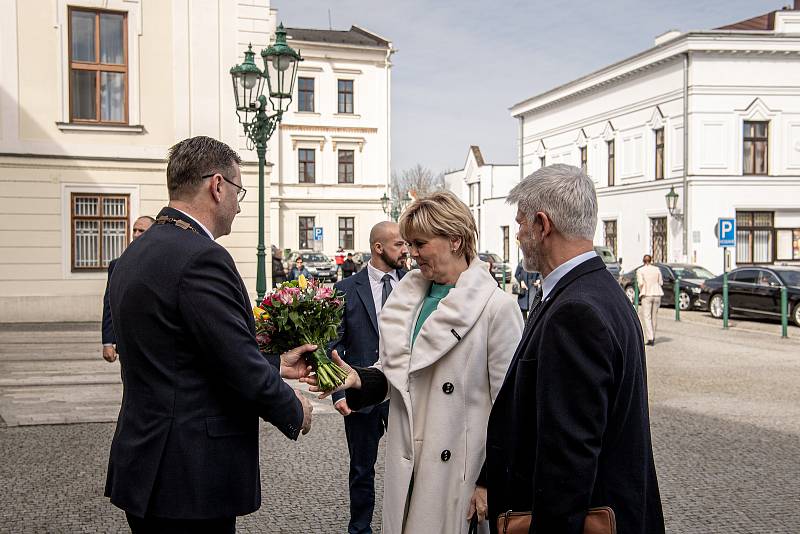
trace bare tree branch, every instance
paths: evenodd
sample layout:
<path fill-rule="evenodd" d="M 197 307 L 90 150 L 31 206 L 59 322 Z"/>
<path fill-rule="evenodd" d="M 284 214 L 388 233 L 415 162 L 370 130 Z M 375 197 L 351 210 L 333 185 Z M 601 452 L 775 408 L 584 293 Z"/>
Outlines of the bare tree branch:
<path fill-rule="evenodd" d="M 392 172 L 390 188 L 391 192 L 393 198 L 404 198 L 410 192 L 419 197 L 425 196 L 434 192 L 445 189 L 444 173 L 433 174 L 434 172 L 420 164 L 416 164 L 415 166 L 404 170 Z"/>

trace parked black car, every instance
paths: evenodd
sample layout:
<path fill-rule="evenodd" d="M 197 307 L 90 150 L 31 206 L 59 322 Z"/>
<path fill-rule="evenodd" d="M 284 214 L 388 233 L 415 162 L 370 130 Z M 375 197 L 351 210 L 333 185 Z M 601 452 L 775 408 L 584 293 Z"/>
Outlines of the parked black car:
<path fill-rule="evenodd" d="M 699 302 L 702 282 L 714 277 L 713 273 L 700 266 L 687 264 L 669 263 L 653 263 L 662 271 L 663 287 L 664 295 L 661 302 L 662 306 L 674 306 L 675 299 L 674 292 L 674 283 L 677 276 L 681 278 L 679 297 L 680 310 L 689 310 L 695 308 Z M 633 270 L 620 276 L 620 284 L 631 302 L 634 300 L 634 279 L 637 271 L 642 265 Z"/>
<path fill-rule="evenodd" d="M 781 287 L 786 287 L 789 307 L 789 319 L 800 327 L 800 267 L 780 266 L 760 267 L 740 267 L 728 272 L 728 286 L 729 314 L 765 318 L 780 318 Z M 721 275 L 703 282 L 700 302 L 702 306 L 708 309 L 714 318 L 723 318 L 723 276 Z"/>
<path fill-rule="evenodd" d="M 617 279 L 621 273 L 621 266 L 619 260 L 614 255 L 614 254 L 610 248 L 605 246 L 594 246 L 593 248 L 595 252 L 604 262 L 609 272 Z"/>
<path fill-rule="evenodd" d="M 481 260 L 490 264 L 490 271 L 493 277 L 500 283 L 507 283 L 511 282 L 512 272 L 510 265 L 504 262 L 500 256 L 496 254 L 488 252 L 480 252 L 478 255 Z"/>

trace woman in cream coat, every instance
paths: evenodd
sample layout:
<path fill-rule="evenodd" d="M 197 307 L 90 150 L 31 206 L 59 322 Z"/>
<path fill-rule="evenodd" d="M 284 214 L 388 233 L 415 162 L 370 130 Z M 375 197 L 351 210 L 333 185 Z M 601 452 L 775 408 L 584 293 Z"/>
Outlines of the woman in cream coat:
<path fill-rule="evenodd" d="M 477 510 L 480 520 L 486 516 L 486 490 L 475 486 L 485 455 L 486 428 L 489 414 L 524 328 L 515 299 L 498 288 L 485 263 L 477 258 L 475 223 L 467 206 L 450 193 L 442 192 L 412 203 L 400 219 L 401 230 L 420 269 L 409 272 L 394 289 L 380 313 L 380 360 L 374 367 L 350 369 L 334 354 L 334 359 L 350 373 L 346 383 L 348 405 L 354 410 L 390 398 L 383 505 L 383 533 L 388 534 L 460 534 L 468 532 L 470 516 Z M 488 522 L 482 521 L 479 532 L 489 532 Z"/>

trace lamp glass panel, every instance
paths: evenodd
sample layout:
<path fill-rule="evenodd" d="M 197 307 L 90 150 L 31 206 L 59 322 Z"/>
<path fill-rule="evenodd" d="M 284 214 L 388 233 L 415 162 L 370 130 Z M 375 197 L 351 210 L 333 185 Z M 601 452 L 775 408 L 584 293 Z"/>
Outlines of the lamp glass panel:
<path fill-rule="evenodd" d="M 257 84 L 258 78 L 258 74 L 254 73 L 246 73 L 240 77 L 243 87 L 247 89 L 251 89 Z"/>
<path fill-rule="evenodd" d="M 275 69 L 279 71 L 284 71 L 288 69 L 295 60 L 292 56 L 279 55 L 272 56 L 272 64 Z"/>

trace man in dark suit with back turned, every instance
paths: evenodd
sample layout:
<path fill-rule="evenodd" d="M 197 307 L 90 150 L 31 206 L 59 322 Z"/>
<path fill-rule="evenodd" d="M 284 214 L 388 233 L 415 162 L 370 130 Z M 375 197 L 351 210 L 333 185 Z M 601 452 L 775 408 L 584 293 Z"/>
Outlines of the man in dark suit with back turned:
<path fill-rule="evenodd" d="M 304 377 L 309 371 L 301 355 L 315 346 L 305 345 L 280 356 L 280 367 L 269 362 L 258 350 L 251 304 L 244 284 L 229 253 L 214 240 L 229 233 L 244 196 L 238 155 L 223 143 L 207 137 L 195 137 L 182 141 L 171 148 L 166 171 L 170 205 L 160 211 L 154 226 L 132 244 L 118 260 L 110 288 L 112 314 L 123 374 L 123 400 L 110 453 L 105 495 L 124 510 L 133 533 L 235 532 L 235 517 L 257 511 L 261 502 L 258 446 L 260 417 L 273 425 L 291 440 L 310 430 L 312 405 L 280 379 Z"/>
<path fill-rule="evenodd" d="M 581 534 L 588 509 L 607 505 L 615 511 L 618 532 L 626 534 L 659 534 L 665 531 L 651 443 L 643 338 L 638 319 L 624 293 L 591 248 L 597 220 L 597 202 L 593 182 L 581 169 L 560 164 L 542 168 L 520 182 L 510 193 L 507 201 L 518 206 L 518 236 L 526 270 L 541 272 L 544 282 L 533 301 L 526 328 L 491 412 L 487 433 L 487 458 L 478 485 L 487 485 L 490 526 L 495 533 L 497 516 L 507 511 L 532 511 L 531 533 Z"/>
<path fill-rule="evenodd" d="M 117 259 L 114 259 L 109 262 L 108 269 L 108 278 L 103 300 L 102 327 L 102 342 L 103 346 L 102 353 L 104 359 L 110 363 L 116 361 L 117 355 L 115 347 L 115 338 L 111 313 L 110 298 L 110 291 L 109 293 L 110 282 Z M 135 240 L 147 231 L 156 220 L 149 216 L 140 216 L 134 223 L 132 229 L 132 240 Z"/>
<path fill-rule="evenodd" d="M 348 364 L 365 367 L 373 365 L 378 360 L 378 322 L 383 304 L 395 286 L 406 272 L 402 269 L 403 261 L 408 252 L 397 223 L 386 221 L 372 227 L 369 238 L 372 256 L 366 267 L 357 273 L 339 282 L 334 286 L 345 294 L 345 313 L 339 328 L 339 337 L 331 346 Z M 331 394 L 334 406 L 343 415 L 350 460 L 349 482 L 350 504 L 350 519 L 347 534 L 371 533 L 371 523 L 375 502 L 374 479 L 374 467 L 377 457 L 378 445 L 387 425 L 388 401 L 356 412 L 350 411 L 343 391 Z"/>

